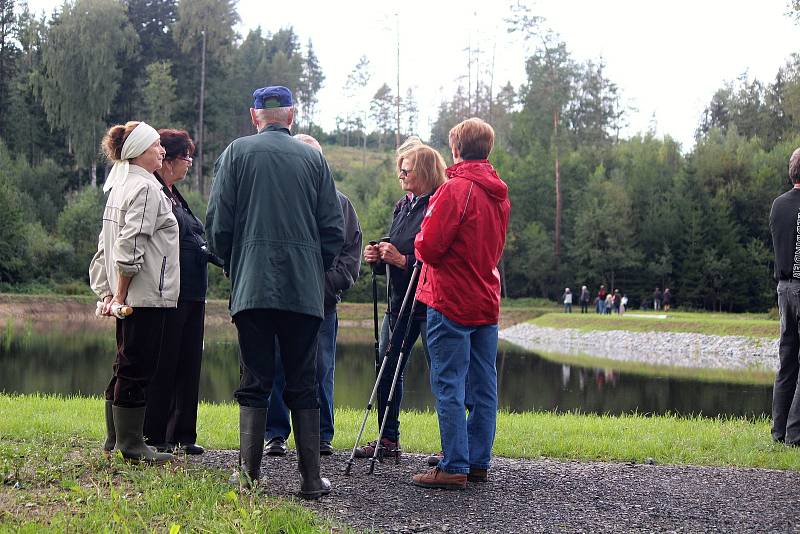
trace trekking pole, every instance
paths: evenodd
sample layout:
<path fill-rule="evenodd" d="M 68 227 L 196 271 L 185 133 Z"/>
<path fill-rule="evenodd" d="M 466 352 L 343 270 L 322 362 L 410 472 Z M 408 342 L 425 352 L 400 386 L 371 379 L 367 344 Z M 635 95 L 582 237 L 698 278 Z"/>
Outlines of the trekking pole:
<path fill-rule="evenodd" d="M 385 268 L 386 284 L 387 314 L 387 316 L 391 317 L 391 286 L 390 265 L 387 263 Z M 389 319 L 388 328 L 389 334 L 389 338 L 391 339 L 393 328 L 390 320 Z M 389 243 L 391 238 L 388 236 L 383 236 L 380 241 Z"/>
<path fill-rule="evenodd" d="M 408 317 L 404 334 L 401 342 L 399 354 L 391 385 L 374 451 L 373 456 L 370 460 L 369 474 L 373 474 L 376 461 L 383 461 L 383 453 L 382 438 L 384 433 L 389 411 L 394 395 L 403 360 L 409 351 L 407 346 L 413 320 L 413 315 L 417 302 L 416 298 L 412 297 L 412 302 Z M 418 260 L 415 264 L 403 302 L 398 320 L 398 323 L 402 318 L 409 296 L 415 293 L 417 280 L 421 269 L 422 263 Z M 391 348 L 384 354 L 384 363 L 388 358 Z M 395 464 L 399 463 L 399 449 L 395 458 Z"/>
<path fill-rule="evenodd" d="M 385 370 L 388 359 L 387 355 L 392 351 L 392 343 L 390 336 L 386 351 L 383 356 L 379 370 L 366 408 L 363 417 L 353 449 L 344 469 L 344 474 L 349 476 L 351 468 L 355 461 L 355 454 L 361 439 L 363 435 L 368 418 L 373 406 L 381 378 Z M 401 318 L 406 308 L 409 295 L 412 293 L 412 287 L 419 273 L 419 267 L 421 263 L 417 262 L 413 271 L 411 281 L 404 297 L 400 310 L 400 316 Z M 383 433 L 383 424 L 380 432 Z"/>
<path fill-rule="evenodd" d="M 377 376 L 380 365 L 379 342 L 378 312 L 377 291 L 376 262 L 371 264 L 372 272 L 372 287 L 373 309 L 374 344 L 375 360 L 375 371 Z M 376 246 L 379 242 L 372 240 L 368 243 L 372 246 Z"/>

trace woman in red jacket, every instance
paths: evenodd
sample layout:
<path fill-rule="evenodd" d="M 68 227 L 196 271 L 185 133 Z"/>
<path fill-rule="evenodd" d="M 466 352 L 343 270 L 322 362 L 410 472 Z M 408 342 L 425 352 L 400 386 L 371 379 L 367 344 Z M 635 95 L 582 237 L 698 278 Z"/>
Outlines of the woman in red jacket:
<path fill-rule="evenodd" d="M 416 296 L 417 300 L 427 305 L 428 348 L 431 360 L 431 386 L 435 397 L 444 457 L 434 469 L 413 477 L 412 482 L 418 486 L 440 488 L 465 488 L 467 480 L 481 482 L 487 480 L 496 425 L 497 399 L 496 360 L 500 295 L 500 279 L 497 266 L 503 250 L 510 209 L 507 187 L 487 160 L 493 146 L 494 132 L 490 124 L 473 117 L 455 126 L 449 133 L 449 142 L 455 165 L 447 169 L 448 180 L 432 197 L 415 242 L 416 257 L 424 263 Z"/>

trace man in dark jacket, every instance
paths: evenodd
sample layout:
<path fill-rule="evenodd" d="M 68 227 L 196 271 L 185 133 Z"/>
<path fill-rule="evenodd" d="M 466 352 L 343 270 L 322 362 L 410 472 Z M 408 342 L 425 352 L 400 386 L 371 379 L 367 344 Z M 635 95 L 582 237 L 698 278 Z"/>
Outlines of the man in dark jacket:
<path fill-rule="evenodd" d="M 415 243 L 416 257 L 424 263 L 415 297 L 427 306 L 428 347 L 431 361 L 431 386 L 436 399 L 443 458 L 435 468 L 412 478 L 412 483 L 423 487 L 464 489 L 468 481 L 486 482 L 496 428 L 497 396 L 496 361 L 500 296 L 500 279 L 497 266 L 503 251 L 510 210 L 507 187 L 487 160 L 495 139 L 491 125 L 472 117 L 455 126 L 448 135 L 455 165 L 447 169 L 448 180 L 432 197 Z"/>
<path fill-rule="evenodd" d="M 255 90 L 251 119 L 259 133 L 237 139 L 228 146 L 215 163 L 215 175 L 208 206 L 206 226 L 210 249 L 223 259 L 231 278 L 230 311 L 238 331 L 240 350 L 240 384 L 234 395 L 240 406 L 240 477 L 248 487 L 259 480 L 267 406 L 275 370 L 275 342 L 279 342 L 286 381 L 284 399 L 291 412 L 297 445 L 302 497 L 312 499 L 330 492 L 330 483 L 319 476 L 319 410 L 316 379 L 316 336 L 324 315 L 324 275 L 344 243 L 343 216 L 327 163 L 321 153 L 289 135 L 295 113 L 291 93 L 286 87 L 274 86 Z"/>
<path fill-rule="evenodd" d="M 780 317 L 779 365 L 773 388 L 772 423 L 771 433 L 773 440 L 795 446 L 800 446 L 800 386 L 798 382 L 800 367 L 798 356 L 800 352 L 800 333 L 797 328 L 800 323 L 800 147 L 792 153 L 789 163 L 789 178 L 795 186 L 775 199 L 771 208 L 769 220 L 774 252 L 774 277 L 777 283 L 777 299 Z"/>
<path fill-rule="evenodd" d="M 340 300 L 342 292 L 350 288 L 359 277 L 362 239 L 362 233 L 357 215 L 349 199 L 342 192 L 336 191 L 344 217 L 345 239 L 344 246 L 325 275 L 324 318 L 318 334 L 317 345 L 317 377 L 320 406 L 320 455 L 331 455 L 334 451 L 331 444 L 334 436 L 334 405 L 333 401 L 336 343 L 338 328 L 337 305 Z M 286 441 L 291 431 L 289 413 L 283 398 L 285 379 L 279 354 L 276 358 L 276 373 L 268 409 L 265 435 L 267 455 L 282 456 L 286 454 Z M 321 151 L 321 147 L 314 137 L 304 134 L 296 134 L 295 138 Z"/>

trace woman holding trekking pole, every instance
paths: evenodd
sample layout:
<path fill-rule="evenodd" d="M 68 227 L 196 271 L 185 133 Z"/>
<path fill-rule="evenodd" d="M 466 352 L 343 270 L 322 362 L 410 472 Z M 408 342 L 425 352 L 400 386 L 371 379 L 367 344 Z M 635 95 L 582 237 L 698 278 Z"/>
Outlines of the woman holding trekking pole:
<path fill-rule="evenodd" d="M 414 240 L 427 210 L 428 201 L 435 190 L 446 181 L 444 160 L 439 153 L 415 139 L 410 145 L 405 145 L 398 149 L 397 167 L 401 186 L 406 193 L 395 206 L 393 221 L 389 233 L 389 241 L 365 247 L 364 258 L 367 263 L 374 264 L 377 274 L 383 274 L 388 265 L 390 285 L 389 290 L 390 305 L 382 324 L 379 346 L 379 355 L 386 358 L 389 371 L 382 375 L 378 387 L 378 426 L 382 424 L 393 377 L 408 321 L 408 312 L 404 312 L 404 317 L 398 317 L 402 302 L 410 281 L 416 259 L 414 255 Z M 399 435 L 399 413 L 402 396 L 402 372 L 401 368 L 387 417 L 384 434 L 381 443 L 384 457 L 398 458 L 400 454 Z M 426 340 L 426 307 L 418 304 L 414 312 L 407 342 L 410 348 L 421 334 L 423 339 L 423 348 L 427 355 Z M 373 441 L 355 450 L 355 458 L 368 458 L 374 455 L 377 442 Z M 402 362 L 403 367 L 408 360 L 407 356 Z M 391 331 L 391 351 L 386 352 L 390 344 Z"/>

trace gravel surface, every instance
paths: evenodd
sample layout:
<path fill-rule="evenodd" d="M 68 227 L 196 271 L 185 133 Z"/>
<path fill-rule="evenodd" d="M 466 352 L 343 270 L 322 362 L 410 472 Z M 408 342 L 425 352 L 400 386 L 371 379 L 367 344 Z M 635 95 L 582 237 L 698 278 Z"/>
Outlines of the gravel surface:
<path fill-rule="evenodd" d="M 501 331 L 499 337 L 529 350 L 575 355 L 585 355 L 616 360 L 635 361 L 651 364 L 699 368 L 754 369 L 778 370 L 778 340 L 770 338 L 752 338 L 741 336 L 722 336 L 675 332 L 632 332 L 619 330 L 598 332 L 581 331 L 576 329 L 541 327 L 526 323 L 521 323 Z"/>
<path fill-rule="evenodd" d="M 377 466 L 374 476 L 368 475 L 368 460 L 358 460 L 349 477 L 342 473 L 349 451 L 323 458 L 322 471 L 331 481 L 334 492 L 320 500 L 303 504 L 339 524 L 346 524 L 358 530 L 381 532 L 457 532 L 461 533 L 643 531 L 697 532 L 718 531 L 753 532 L 800 532 L 800 472 L 770 470 L 544 460 L 523 460 L 495 458 L 488 483 L 469 483 L 465 491 L 423 489 L 410 485 L 410 476 L 427 468 L 422 455 L 404 454 L 398 466 L 391 460 Z M 299 487 L 294 450 L 282 458 L 265 457 L 262 466 L 265 493 L 278 497 L 292 497 Z M 237 462 L 237 451 L 209 450 L 203 456 L 191 458 L 193 464 L 226 470 L 219 475 L 226 478 Z"/>

